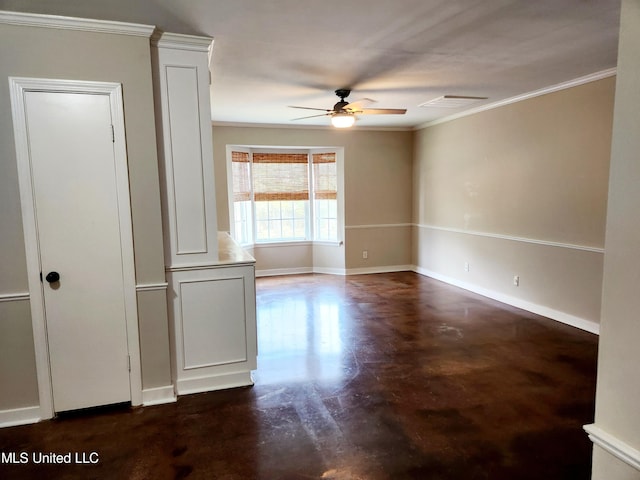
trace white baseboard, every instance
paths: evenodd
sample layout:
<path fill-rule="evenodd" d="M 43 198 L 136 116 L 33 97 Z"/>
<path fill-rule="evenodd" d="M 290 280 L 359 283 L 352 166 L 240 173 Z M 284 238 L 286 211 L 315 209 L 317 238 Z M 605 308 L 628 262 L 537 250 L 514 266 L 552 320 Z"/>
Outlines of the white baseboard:
<path fill-rule="evenodd" d="M 413 270 L 418 273 L 452 285 L 481 295 L 518 308 L 546 317 L 571 326 L 581 329 L 594 334 L 599 335 L 600 327 L 598 323 L 565 313 L 545 306 L 507 295 L 488 289 L 452 278 L 414 265 Z"/>
<path fill-rule="evenodd" d="M 180 395 L 206 392 L 253 385 L 254 383 L 251 372 L 237 372 L 212 376 L 208 376 L 178 380 L 177 383 L 177 393 Z"/>
<path fill-rule="evenodd" d="M 256 277 L 263 277 L 272 276 L 289 275 L 304 274 L 313 273 L 313 268 L 309 267 L 299 267 L 297 268 L 290 268 L 274 269 L 258 270 L 257 269 L 255 273 Z"/>
<path fill-rule="evenodd" d="M 36 423 L 42 420 L 41 414 L 39 406 L 26 407 L 8 410 L 0 410 L 0 428 L 31 424 Z M 172 385 L 167 386 L 142 390 L 143 406 L 148 406 L 167 403 L 171 403 L 176 401 L 176 396 Z"/>
<path fill-rule="evenodd" d="M 414 271 L 414 265 L 393 265 L 389 266 L 380 266 L 346 269 L 338 268 L 309 267 L 260 270 L 256 270 L 256 277 L 304 274 L 315 273 L 337 275 L 355 275 L 364 274 L 387 273 L 405 271 Z"/>
<path fill-rule="evenodd" d="M 602 448 L 609 453 L 639 471 L 640 471 L 640 452 L 621 440 L 602 429 L 595 424 L 590 424 L 583 427 L 592 442 Z"/>
<path fill-rule="evenodd" d="M 389 273 L 407 271 L 414 271 L 414 265 L 393 265 L 391 266 L 378 266 L 372 267 L 352 268 L 346 270 L 346 275 L 375 274 L 378 273 Z"/>
<path fill-rule="evenodd" d="M 320 267 L 316 267 L 313 269 L 313 273 L 323 274 L 344 276 L 345 274 L 345 269 L 343 268 L 330 268 Z"/>
<path fill-rule="evenodd" d="M 143 406 L 148 406 L 168 403 L 172 403 L 177 401 L 173 385 L 167 385 L 169 386 L 158 387 L 146 389 L 143 389 L 142 394 L 142 402 Z"/>
<path fill-rule="evenodd" d="M 39 405 L 30 407 L 20 408 L 8 410 L 0 410 L 0 428 L 22 425 L 37 423 L 42 419 Z"/>

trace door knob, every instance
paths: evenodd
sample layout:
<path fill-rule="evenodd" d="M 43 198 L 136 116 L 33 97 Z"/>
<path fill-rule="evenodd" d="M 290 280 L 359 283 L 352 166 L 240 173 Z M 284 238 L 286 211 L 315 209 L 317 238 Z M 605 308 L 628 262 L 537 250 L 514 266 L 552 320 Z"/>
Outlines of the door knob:
<path fill-rule="evenodd" d="M 58 282 L 60 278 L 60 276 L 58 272 L 52 271 L 47 274 L 45 278 L 47 282 L 52 283 Z"/>

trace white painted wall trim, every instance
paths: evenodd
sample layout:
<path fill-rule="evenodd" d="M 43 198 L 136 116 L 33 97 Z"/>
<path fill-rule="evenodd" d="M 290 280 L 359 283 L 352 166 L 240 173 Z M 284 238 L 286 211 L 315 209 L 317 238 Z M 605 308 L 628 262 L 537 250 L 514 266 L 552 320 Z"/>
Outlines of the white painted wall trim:
<path fill-rule="evenodd" d="M 30 296 L 29 292 L 25 292 L 23 293 L 16 293 L 4 294 L 0 294 L 0 303 L 4 302 L 17 301 L 22 301 L 29 300 Z"/>
<path fill-rule="evenodd" d="M 143 406 L 147 406 L 171 403 L 175 403 L 177 399 L 173 385 L 167 385 L 167 386 L 143 389 L 142 394 L 142 402 Z"/>
<path fill-rule="evenodd" d="M 231 372 L 217 375 L 211 375 L 193 378 L 182 379 L 177 381 L 176 388 L 180 395 L 206 392 L 210 391 L 227 389 L 253 385 L 254 383 L 251 372 Z"/>
<path fill-rule="evenodd" d="M 385 273 L 408 271 L 415 271 L 414 265 L 393 265 L 391 266 L 381 266 L 361 268 L 344 269 L 336 268 L 313 267 L 290 268 L 263 270 L 256 270 L 256 277 L 261 277 L 287 275 L 309 274 L 313 273 L 335 275 L 341 275 L 339 276 L 366 274 Z"/>
<path fill-rule="evenodd" d="M 492 103 L 484 105 L 422 124 L 415 127 L 414 130 L 418 130 L 464 117 L 485 111 L 501 107 L 540 96 L 585 84 L 613 76 L 617 74 L 617 68 L 611 68 L 602 71 L 593 73 L 588 75 L 537 90 L 512 97 Z"/>
<path fill-rule="evenodd" d="M 304 240 L 300 241 L 294 241 L 272 242 L 265 242 L 246 244 L 242 245 L 243 248 L 248 249 L 264 249 L 269 248 L 292 247 L 313 247 L 314 242 L 309 240 Z"/>
<path fill-rule="evenodd" d="M 346 275 L 376 274 L 379 273 L 389 273 L 407 271 L 414 271 L 414 265 L 392 265 L 390 266 L 377 266 L 373 267 L 353 268 L 346 269 Z"/>
<path fill-rule="evenodd" d="M 590 424 L 583 427 L 592 442 L 620 460 L 639 471 L 640 471 L 640 451 L 632 447 L 623 441 L 594 424 Z"/>
<path fill-rule="evenodd" d="M 30 407 L 27 407 L 0 411 L 0 428 L 36 423 L 40 421 L 41 419 L 39 406 L 34 406 Z"/>
<path fill-rule="evenodd" d="M 285 275 L 292 275 L 307 274 L 314 273 L 313 267 L 298 267 L 296 268 L 267 269 L 265 270 L 256 270 L 255 274 L 257 278 L 258 277 L 276 276 Z"/>
<path fill-rule="evenodd" d="M 202 264 L 195 263 L 190 265 L 165 267 L 165 272 L 170 273 L 188 271 L 205 270 L 212 269 L 216 269 L 228 267 L 233 267 L 247 265 L 254 265 L 256 261 L 252 258 L 244 261 L 240 261 L 225 263 L 200 263 Z"/>
<path fill-rule="evenodd" d="M 345 243 L 341 240 L 338 241 L 304 240 L 302 241 L 267 242 L 254 243 L 246 244 L 242 244 L 241 247 L 246 250 L 253 249 L 265 249 L 269 248 L 292 247 L 314 247 L 319 246 L 340 247 Z"/>
<path fill-rule="evenodd" d="M 483 237 L 500 239 L 526 243 L 562 248 L 578 250 L 604 254 L 604 248 L 558 242 L 522 237 L 485 232 L 446 227 L 424 224 L 414 224 L 416 227 L 426 229 L 464 234 Z"/>
<path fill-rule="evenodd" d="M 415 224 L 409 223 L 398 223 L 396 224 L 386 224 L 352 225 L 345 226 L 345 230 L 350 229 L 366 229 L 387 228 L 397 228 L 410 227 Z"/>
<path fill-rule="evenodd" d="M 478 286 L 470 283 L 465 282 L 416 266 L 412 271 L 472 292 L 527 311 L 540 315 L 594 334 L 599 335 L 600 325 L 592 321 L 585 319 L 541 305 Z"/>
<path fill-rule="evenodd" d="M 163 290 L 167 290 L 168 286 L 168 282 L 161 282 L 163 283 L 143 284 L 137 284 L 136 287 L 136 291 L 139 292 L 154 291 Z"/>
<path fill-rule="evenodd" d="M 7 11 L 0 11 L 0 23 L 13 25 L 39 27 L 82 31 L 122 35 L 150 37 L 156 27 L 149 25 L 101 20 L 49 15 Z"/>
<path fill-rule="evenodd" d="M 345 269 L 341 268 L 323 267 L 314 267 L 313 269 L 313 273 L 321 274 L 334 275 L 345 275 L 346 273 Z"/>
<path fill-rule="evenodd" d="M 151 42 L 153 46 L 181 50 L 204 52 L 210 52 L 213 45 L 213 38 L 209 37 L 170 33 L 157 31 L 152 37 Z"/>

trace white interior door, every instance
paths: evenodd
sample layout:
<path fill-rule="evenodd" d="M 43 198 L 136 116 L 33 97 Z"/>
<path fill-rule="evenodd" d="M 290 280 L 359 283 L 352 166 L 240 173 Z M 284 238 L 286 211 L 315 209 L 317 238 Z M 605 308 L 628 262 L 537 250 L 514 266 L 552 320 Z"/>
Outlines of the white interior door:
<path fill-rule="evenodd" d="M 23 95 L 33 200 L 42 283 L 42 292 L 54 411 L 62 411 L 121 402 L 131 401 L 124 275 L 119 212 L 119 200 L 113 137 L 112 114 L 109 95 L 44 91 L 25 91 Z M 59 274 L 59 282 L 49 276 L 50 283 L 45 277 L 52 272 Z"/>

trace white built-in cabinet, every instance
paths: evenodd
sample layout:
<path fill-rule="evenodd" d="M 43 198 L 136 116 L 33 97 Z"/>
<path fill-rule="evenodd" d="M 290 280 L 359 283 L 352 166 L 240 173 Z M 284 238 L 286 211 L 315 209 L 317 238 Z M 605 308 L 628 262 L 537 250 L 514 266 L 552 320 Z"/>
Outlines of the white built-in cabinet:
<path fill-rule="evenodd" d="M 209 85 L 209 61 L 212 38 L 163 33 L 155 36 L 152 42 L 158 147 L 159 151 L 165 239 L 165 260 L 167 276 L 173 375 L 177 395 L 253 384 L 250 372 L 256 368 L 255 260 L 243 250 L 226 234 L 217 231 Z"/>
<path fill-rule="evenodd" d="M 154 37 L 152 55 L 155 77 L 156 120 L 159 155 L 162 160 L 160 165 L 164 220 L 165 250 L 165 265 L 172 267 L 184 265 L 211 264 L 218 260 L 217 243 L 217 217 L 215 195 L 209 85 L 209 52 L 213 39 L 164 33 Z"/>

